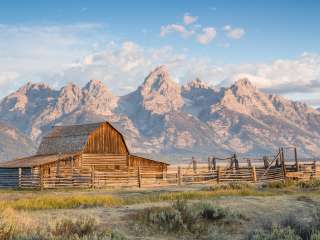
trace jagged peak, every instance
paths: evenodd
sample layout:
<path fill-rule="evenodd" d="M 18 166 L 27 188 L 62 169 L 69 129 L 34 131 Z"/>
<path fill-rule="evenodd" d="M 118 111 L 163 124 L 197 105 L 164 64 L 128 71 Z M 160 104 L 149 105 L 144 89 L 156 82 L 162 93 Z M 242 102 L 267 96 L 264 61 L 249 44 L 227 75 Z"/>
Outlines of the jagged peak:
<path fill-rule="evenodd" d="M 229 89 L 236 95 L 251 95 L 251 94 L 256 92 L 257 91 L 255 86 L 252 84 L 248 78 L 240 78 L 242 79 L 238 79 Z"/>
<path fill-rule="evenodd" d="M 33 83 L 30 81 L 29 80 L 26 84 L 19 88 L 17 92 L 19 93 L 26 94 L 30 91 L 33 90 L 38 90 L 47 89 L 51 90 L 51 89 L 47 84 L 43 83 Z"/>
<path fill-rule="evenodd" d="M 98 86 L 105 86 L 103 82 L 101 80 L 95 79 L 91 79 L 85 86 L 85 87 Z"/>
<path fill-rule="evenodd" d="M 189 81 L 181 87 L 185 90 L 189 90 L 194 88 L 203 89 L 207 89 L 209 88 L 208 84 L 201 80 L 202 79 L 197 78 L 191 81 Z"/>
<path fill-rule="evenodd" d="M 245 88 L 256 89 L 256 88 L 251 82 L 248 78 L 241 78 L 237 80 L 232 86 L 234 86 L 238 88 Z"/>
<path fill-rule="evenodd" d="M 101 92 L 108 93 L 110 95 L 114 95 L 109 90 L 105 84 L 101 81 L 99 80 L 93 79 L 91 80 L 81 89 L 85 92 L 96 93 Z"/>
<path fill-rule="evenodd" d="M 60 92 L 59 94 L 60 96 L 67 95 L 80 95 L 80 91 L 81 91 L 80 87 L 72 82 L 68 82 L 66 85 L 61 88 L 59 92 Z"/>
<path fill-rule="evenodd" d="M 168 69 L 166 65 L 161 65 L 153 70 L 145 79 L 144 84 L 143 82 L 142 86 L 147 86 L 153 88 L 157 88 L 164 83 L 172 85 L 179 85 L 174 81 L 172 80 Z"/>

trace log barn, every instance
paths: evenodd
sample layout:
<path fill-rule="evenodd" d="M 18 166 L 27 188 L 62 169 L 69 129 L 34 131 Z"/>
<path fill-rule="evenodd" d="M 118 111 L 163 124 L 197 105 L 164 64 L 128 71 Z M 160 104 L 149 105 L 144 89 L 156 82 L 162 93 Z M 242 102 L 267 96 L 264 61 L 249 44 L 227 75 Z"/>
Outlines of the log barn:
<path fill-rule="evenodd" d="M 129 151 L 128 147 L 122 134 L 113 126 L 108 122 L 103 122 L 99 123 L 94 123 L 78 125 L 60 126 L 54 126 L 51 132 L 43 138 L 35 155 L 6 162 L 0 164 L 0 187 L 43 188 L 70 187 L 119 187 L 134 186 L 141 187 L 141 178 L 142 176 L 150 182 L 159 183 L 166 178 L 168 164 L 164 162 L 158 161 L 135 154 Z"/>

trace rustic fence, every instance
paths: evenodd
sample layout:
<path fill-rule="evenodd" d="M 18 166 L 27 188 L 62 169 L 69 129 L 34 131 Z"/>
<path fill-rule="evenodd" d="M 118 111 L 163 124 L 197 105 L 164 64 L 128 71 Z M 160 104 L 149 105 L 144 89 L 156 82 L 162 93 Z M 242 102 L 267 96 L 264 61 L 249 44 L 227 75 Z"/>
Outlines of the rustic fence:
<path fill-rule="evenodd" d="M 254 166 L 250 163 L 245 166 L 239 166 L 231 168 L 228 166 L 223 166 L 208 164 L 193 163 L 192 167 L 188 166 L 181 166 L 173 165 L 168 167 L 167 171 L 157 172 L 139 168 L 135 169 L 129 169 L 129 171 L 120 171 L 107 172 L 97 171 L 94 167 L 74 173 L 70 177 L 56 176 L 44 177 L 36 170 L 20 168 L 0 170 L 0 188 L 13 188 L 17 187 L 22 189 L 29 188 L 43 189 L 56 188 L 108 188 L 131 187 L 144 188 L 160 186 L 175 186 L 193 184 L 214 184 L 228 182 L 245 182 L 252 183 L 263 182 L 280 181 L 286 178 L 292 178 L 307 179 L 319 177 L 319 167 L 316 162 L 309 163 L 291 164 L 276 166 L 267 166 L 260 165 Z"/>

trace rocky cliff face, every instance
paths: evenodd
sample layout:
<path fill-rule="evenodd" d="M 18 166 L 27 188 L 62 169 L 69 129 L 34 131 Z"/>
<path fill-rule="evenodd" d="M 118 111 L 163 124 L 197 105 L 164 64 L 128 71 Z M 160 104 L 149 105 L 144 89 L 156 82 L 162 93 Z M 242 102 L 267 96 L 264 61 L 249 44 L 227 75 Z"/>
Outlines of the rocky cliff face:
<path fill-rule="evenodd" d="M 45 133 L 49 131 L 52 125 L 101 121 L 106 120 L 111 122 L 123 132 L 133 150 L 137 152 L 190 155 L 222 154 L 234 152 L 245 154 L 258 154 L 269 153 L 280 146 L 296 146 L 305 156 L 316 156 L 320 154 L 320 112 L 302 103 L 291 101 L 279 96 L 264 93 L 257 90 L 248 79 L 241 79 L 228 88 L 215 89 L 198 79 L 192 81 L 180 87 L 171 77 L 166 67 L 162 65 L 151 72 L 137 90 L 125 96 L 119 97 L 114 96 L 103 83 L 97 80 L 92 80 L 82 88 L 71 83 L 59 90 L 55 90 L 43 84 L 36 84 L 28 83 L 17 91 L 4 98 L 0 103 L 0 121 L 10 123 L 37 143 Z"/>
<path fill-rule="evenodd" d="M 35 144 L 26 136 L 20 132 L 16 129 L 6 124 L 2 123 L 0 123 L 0 162 L 3 161 L 9 160 L 13 158 L 15 158 L 32 155 L 35 151 Z"/>

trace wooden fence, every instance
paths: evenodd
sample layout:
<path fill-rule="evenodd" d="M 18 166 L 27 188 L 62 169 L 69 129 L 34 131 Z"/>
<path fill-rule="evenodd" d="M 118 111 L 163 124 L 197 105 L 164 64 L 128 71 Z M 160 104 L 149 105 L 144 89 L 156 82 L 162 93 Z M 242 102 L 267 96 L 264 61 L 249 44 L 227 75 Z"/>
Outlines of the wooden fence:
<path fill-rule="evenodd" d="M 32 188 L 39 189 L 79 187 L 80 188 L 108 188 L 131 187 L 146 188 L 150 187 L 195 184 L 214 184 L 228 182 L 245 182 L 252 183 L 263 182 L 280 181 L 286 178 L 297 178 L 305 180 L 318 177 L 320 170 L 315 161 L 311 163 L 300 163 L 297 168 L 296 164 L 281 166 L 273 166 L 269 167 L 259 166 L 239 166 L 231 169 L 225 166 L 210 166 L 203 164 L 198 164 L 196 168 L 192 167 L 175 165 L 169 166 L 167 172 L 156 172 L 145 169 L 130 169 L 126 172 L 120 171 L 106 172 L 98 171 L 93 168 L 75 172 L 70 177 L 56 176 L 44 177 L 35 169 L 25 168 L 6 169 L 6 171 L 0 171 L 0 188 Z"/>

